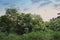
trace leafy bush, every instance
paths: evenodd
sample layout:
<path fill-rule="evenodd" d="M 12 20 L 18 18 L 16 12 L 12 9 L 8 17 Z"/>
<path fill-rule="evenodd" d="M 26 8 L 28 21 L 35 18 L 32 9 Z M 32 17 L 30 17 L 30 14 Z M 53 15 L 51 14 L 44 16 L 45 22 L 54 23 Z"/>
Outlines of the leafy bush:
<path fill-rule="evenodd" d="M 0 32 L 0 40 L 6 40 L 7 36 L 5 33 Z"/>
<path fill-rule="evenodd" d="M 24 34 L 19 36 L 19 35 L 10 34 L 9 39 L 7 40 L 50 40 L 51 38 L 51 36 L 52 32 L 41 32 L 37 31 L 39 32 L 33 32 L 28 34 Z"/>
<path fill-rule="evenodd" d="M 28 34 L 19 35 L 15 34 L 9 34 L 8 36 L 4 33 L 0 33 L 0 40 L 60 40 L 60 32 L 55 32 L 51 31 L 47 32 L 46 31 L 44 32 L 40 31 L 42 32 L 37 31 L 39 32 L 32 32 Z"/>
<path fill-rule="evenodd" d="M 60 40 L 60 32 L 55 32 L 53 36 L 53 40 Z"/>

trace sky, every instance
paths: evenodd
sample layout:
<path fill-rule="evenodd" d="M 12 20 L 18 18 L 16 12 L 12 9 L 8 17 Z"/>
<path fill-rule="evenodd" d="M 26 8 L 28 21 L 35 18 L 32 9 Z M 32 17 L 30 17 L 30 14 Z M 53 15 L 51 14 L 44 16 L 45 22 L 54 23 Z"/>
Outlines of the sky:
<path fill-rule="evenodd" d="M 60 12 L 60 0 L 0 0 L 0 16 L 5 14 L 5 12 L 6 8 L 15 7 L 18 9 L 20 9 L 18 10 L 26 13 L 36 14 L 39 15 L 44 19 L 42 20 L 47 21 L 58 16 L 58 15 L 56 14 Z"/>

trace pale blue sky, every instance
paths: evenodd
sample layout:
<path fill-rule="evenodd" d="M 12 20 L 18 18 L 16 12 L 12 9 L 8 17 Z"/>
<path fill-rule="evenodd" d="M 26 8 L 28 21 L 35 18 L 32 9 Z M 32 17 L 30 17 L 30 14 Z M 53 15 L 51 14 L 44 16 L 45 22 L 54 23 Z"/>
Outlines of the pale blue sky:
<path fill-rule="evenodd" d="M 33 11 L 35 14 L 35 8 L 37 12 L 38 10 L 37 9 L 41 8 L 39 7 L 44 7 L 40 9 L 44 9 L 42 10 L 44 12 L 43 10 L 47 9 L 49 9 L 48 6 L 51 8 L 50 6 L 55 7 L 59 7 L 60 9 L 60 0 L 0 0 L 0 15 L 4 14 L 5 8 L 8 8 L 14 6 L 17 8 L 18 8 L 23 11 L 29 11 L 27 12 Z M 45 9 L 45 7 L 46 7 L 46 8 Z M 41 14 L 42 14 L 42 13 L 41 12 Z"/>
<path fill-rule="evenodd" d="M 0 11 L 3 7 L 4 8 L 10 7 L 15 5 L 15 6 L 20 8 L 23 9 L 29 8 L 33 7 L 32 4 L 36 4 L 40 6 L 44 6 L 48 4 L 55 4 L 60 5 L 60 0 L 0 0 Z"/>

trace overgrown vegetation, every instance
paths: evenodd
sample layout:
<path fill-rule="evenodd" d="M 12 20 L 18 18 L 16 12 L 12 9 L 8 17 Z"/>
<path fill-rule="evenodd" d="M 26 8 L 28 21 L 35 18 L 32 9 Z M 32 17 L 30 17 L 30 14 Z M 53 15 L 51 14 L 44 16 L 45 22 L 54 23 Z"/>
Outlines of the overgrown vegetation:
<path fill-rule="evenodd" d="M 18 10 L 14 8 L 10 8 L 6 10 L 6 14 L 0 17 L 0 40 L 60 40 L 60 17 L 54 18 L 52 19 L 48 22 L 44 22 L 42 18 L 41 19 L 40 15 L 35 15 L 31 14 L 27 13 L 29 14 L 22 13 L 18 13 Z"/>

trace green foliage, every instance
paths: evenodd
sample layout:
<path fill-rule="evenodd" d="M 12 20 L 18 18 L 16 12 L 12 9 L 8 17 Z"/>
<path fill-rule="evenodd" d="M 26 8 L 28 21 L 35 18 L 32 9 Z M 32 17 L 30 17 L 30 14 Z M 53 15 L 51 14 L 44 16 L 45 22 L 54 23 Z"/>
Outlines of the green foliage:
<path fill-rule="evenodd" d="M 6 40 L 7 36 L 5 33 L 1 32 L 0 33 L 0 40 Z"/>
<path fill-rule="evenodd" d="M 60 31 L 60 18 L 54 18 L 56 19 L 51 19 L 48 23 L 48 25 L 45 25 L 50 29 L 56 31 Z"/>
<path fill-rule="evenodd" d="M 6 14 L 0 17 L 0 40 L 60 40 L 60 17 L 54 18 L 47 22 L 44 22 L 42 18 L 41 19 L 40 15 L 33 15 L 29 13 L 30 14 L 21 13 L 19 14 L 17 9 L 13 8 L 8 9 L 6 10 Z"/>
<path fill-rule="evenodd" d="M 0 21 L 1 19 L 0 24 L 1 22 L 0 27 L 1 32 L 6 32 L 7 34 L 12 33 L 22 34 L 27 33 L 34 31 L 38 31 L 42 30 L 43 32 L 44 28 L 43 21 L 41 17 L 38 15 L 27 14 L 23 13 L 19 14 L 17 10 L 13 8 L 14 9 L 8 9 L 6 10 L 6 14 L 2 16 L 1 17 Z"/>
<path fill-rule="evenodd" d="M 3 40 L 60 40 L 60 32 L 52 32 L 54 31 L 46 32 L 41 32 L 37 31 L 39 32 L 32 32 L 28 34 L 19 35 L 15 34 L 9 34 L 9 36 L 5 36 L 7 35 L 4 33 L 1 34 L 0 32 L 0 39 Z"/>
<path fill-rule="evenodd" d="M 55 32 L 53 36 L 53 40 L 60 40 L 60 32 Z"/>

